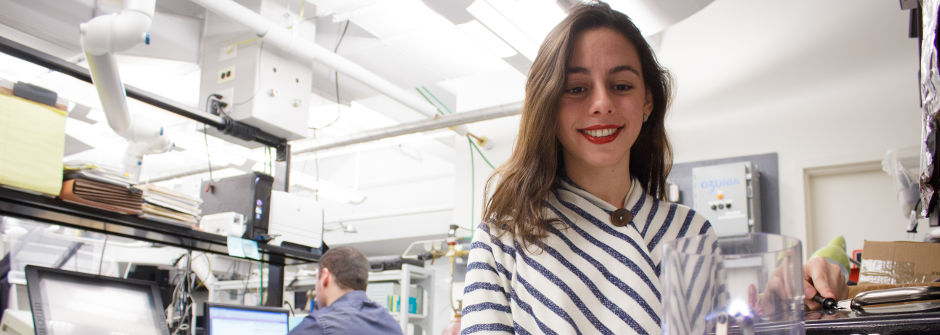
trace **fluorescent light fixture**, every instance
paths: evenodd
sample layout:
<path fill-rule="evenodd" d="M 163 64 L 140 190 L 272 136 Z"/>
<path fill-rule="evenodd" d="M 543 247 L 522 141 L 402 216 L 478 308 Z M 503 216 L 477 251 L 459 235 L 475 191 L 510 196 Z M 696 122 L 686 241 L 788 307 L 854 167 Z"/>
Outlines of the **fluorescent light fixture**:
<path fill-rule="evenodd" d="M 360 27 L 382 40 L 387 41 L 400 35 L 415 31 L 440 29 L 450 22 L 429 8 L 420 0 L 399 0 L 397 1 L 383 1 L 367 4 L 345 15 L 350 20 Z M 340 19 L 344 19 L 343 15 L 336 15 Z"/>
<path fill-rule="evenodd" d="M 502 58 L 510 57 L 518 52 L 508 45 L 491 31 L 476 20 L 472 20 L 466 23 L 457 25 L 458 28 L 480 44 L 485 48 L 491 51 L 496 56 Z"/>
<path fill-rule="evenodd" d="M 466 10 L 507 43 L 524 56 L 530 60 L 534 60 L 538 50 L 538 44 L 527 35 L 514 23 L 485 0 L 475 0 Z"/>
<path fill-rule="evenodd" d="M 541 44 L 545 37 L 557 24 L 563 20 L 566 15 L 559 5 L 555 1 L 535 0 L 484 0 L 490 5 L 509 19 L 536 44 Z"/>
<path fill-rule="evenodd" d="M 694 14 L 712 2 L 714 0 L 696 0 L 674 1 L 648 0 L 611 0 L 607 3 L 614 9 L 628 15 L 644 36 L 648 37 L 656 34 Z"/>

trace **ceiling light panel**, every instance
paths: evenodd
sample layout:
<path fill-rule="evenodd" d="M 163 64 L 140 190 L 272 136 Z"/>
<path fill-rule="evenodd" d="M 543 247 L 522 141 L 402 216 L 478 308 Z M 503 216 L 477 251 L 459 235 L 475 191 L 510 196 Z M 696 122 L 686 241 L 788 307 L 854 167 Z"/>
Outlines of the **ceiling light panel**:
<path fill-rule="evenodd" d="M 531 41 L 540 46 L 545 37 L 566 15 L 558 5 L 554 1 L 534 0 L 484 0 L 484 1 L 513 22 L 517 28 L 523 32 Z"/>
<path fill-rule="evenodd" d="M 467 9 L 473 16 L 502 39 L 530 60 L 534 60 L 538 50 L 538 43 L 522 31 L 514 21 L 488 3 L 486 0 L 475 0 Z"/>
<path fill-rule="evenodd" d="M 502 70 L 510 68 L 507 63 L 483 48 L 452 24 L 448 27 L 433 31 L 425 31 L 404 35 L 391 41 L 391 44 L 419 61 L 419 69 L 438 75 L 438 81 L 483 72 L 489 72 Z"/>
<path fill-rule="evenodd" d="M 472 20 L 466 23 L 457 25 L 458 28 L 496 56 L 502 58 L 510 57 L 518 52 L 508 45 L 491 31 L 476 20 Z"/>
<path fill-rule="evenodd" d="M 713 0 L 695 0 L 673 1 L 647 0 L 611 0 L 609 3 L 612 8 L 628 15 L 644 36 L 652 36 L 685 19 L 710 4 Z"/>
<path fill-rule="evenodd" d="M 435 30 L 447 26 L 453 26 L 447 20 L 429 8 L 421 0 L 401 0 L 399 1 L 381 1 L 345 14 L 347 18 L 370 33 L 384 40 L 395 37 L 408 32 L 424 30 Z M 342 17 L 345 13 L 337 13 L 337 17 Z"/>

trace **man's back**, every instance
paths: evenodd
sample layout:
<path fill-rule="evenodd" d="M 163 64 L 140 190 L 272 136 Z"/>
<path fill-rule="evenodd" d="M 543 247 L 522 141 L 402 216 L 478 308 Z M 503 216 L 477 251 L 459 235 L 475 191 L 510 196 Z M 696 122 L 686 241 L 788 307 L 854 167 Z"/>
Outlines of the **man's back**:
<path fill-rule="evenodd" d="M 402 334 L 399 325 L 385 308 L 368 299 L 363 291 L 356 290 L 345 294 L 328 306 L 318 310 L 305 317 L 303 321 L 289 334 L 291 335 L 346 334 Z"/>

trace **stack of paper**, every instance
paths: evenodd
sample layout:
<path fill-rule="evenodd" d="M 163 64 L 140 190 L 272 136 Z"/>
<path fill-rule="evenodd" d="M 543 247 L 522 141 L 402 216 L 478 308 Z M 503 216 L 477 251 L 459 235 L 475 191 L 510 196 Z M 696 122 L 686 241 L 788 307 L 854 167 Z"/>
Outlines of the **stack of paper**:
<path fill-rule="evenodd" d="M 200 206 L 202 201 L 168 189 L 151 184 L 144 184 L 136 187 L 143 191 L 143 212 L 140 216 L 147 219 L 176 224 L 195 225 L 201 212 Z"/>
<path fill-rule="evenodd" d="M 142 212 L 142 191 L 131 186 L 130 182 L 119 173 L 112 170 L 104 169 L 91 164 L 80 163 L 76 164 L 66 164 L 63 184 L 59 197 L 65 201 L 84 205 L 118 213 L 138 215 Z"/>
<path fill-rule="evenodd" d="M 9 95 L 10 90 L 0 86 L 0 184 L 18 189 L 56 196 L 62 188 L 62 158 L 64 154 L 66 111 Z"/>
<path fill-rule="evenodd" d="M 64 163 L 64 173 L 65 179 L 72 179 L 77 178 L 88 179 L 111 184 L 125 186 L 131 186 L 132 182 L 127 176 L 118 171 L 91 163 L 79 161 L 72 161 Z"/>

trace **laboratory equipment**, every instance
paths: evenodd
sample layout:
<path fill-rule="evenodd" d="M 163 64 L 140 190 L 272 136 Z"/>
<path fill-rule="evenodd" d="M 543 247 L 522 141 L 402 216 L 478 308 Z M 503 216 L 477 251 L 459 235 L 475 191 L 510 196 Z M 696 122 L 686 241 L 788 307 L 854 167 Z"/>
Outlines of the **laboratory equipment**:
<path fill-rule="evenodd" d="M 732 333 L 755 334 L 803 334 L 803 283 L 801 242 L 797 239 L 779 235 L 762 233 L 750 233 L 741 235 L 717 237 L 710 235 L 699 235 L 682 238 L 665 243 L 663 247 L 663 334 L 723 334 Z"/>
<path fill-rule="evenodd" d="M 3 314 L 2 319 L 0 319 L 0 335 L 30 335 L 35 334 L 32 319 L 32 314 L 28 311 L 23 311 L 11 309 L 6 309 Z"/>
<path fill-rule="evenodd" d="M 212 11 L 207 11 L 201 47 L 205 51 L 200 60 L 201 77 L 200 88 L 201 104 L 212 104 L 206 97 L 218 95 L 226 107 L 222 112 L 229 117 L 288 140 L 294 140 L 308 137 L 308 123 L 313 73 L 310 60 L 298 60 L 287 53 L 263 44 L 262 38 L 265 34 L 254 34 L 248 26 L 231 20 Z M 292 14 L 281 1 L 239 0 L 240 7 L 272 20 L 279 21 Z M 224 136 L 227 141 L 250 147 L 261 146 L 256 142 L 248 142 L 236 137 Z M 220 132 L 208 129 L 210 135 L 221 136 Z M 200 105 L 201 110 L 213 110 L 205 105 Z M 290 38 L 299 38 L 298 34 Z"/>
<path fill-rule="evenodd" d="M 128 109 L 125 89 L 118 70 L 114 54 L 131 48 L 141 43 L 150 44 L 149 31 L 153 20 L 155 8 L 155 0 L 124 1 L 124 8 L 120 14 L 112 14 L 102 15 L 80 25 L 81 43 L 91 76 L 109 125 L 117 134 L 127 140 L 123 163 L 125 171 L 134 182 L 138 180 L 144 155 L 162 153 L 171 150 L 174 146 L 165 133 L 164 128 L 147 122 L 140 122 L 132 117 Z"/>
<path fill-rule="evenodd" d="M 29 298 L 36 335 L 91 334 L 123 334 L 154 335 L 169 334 L 162 301 L 158 287 L 151 282 L 123 279 L 28 265 L 25 268 Z"/>
<path fill-rule="evenodd" d="M 860 293 L 851 299 L 837 300 L 830 298 L 825 298 L 817 294 L 812 300 L 822 305 L 825 310 L 853 310 L 871 314 L 886 314 L 940 309 L 940 302 L 936 301 L 940 298 L 940 286 L 915 286 L 913 287 L 903 287 L 869 291 Z"/>
<path fill-rule="evenodd" d="M 226 236 L 243 237 L 245 230 L 245 216 L 242 214 L 234 212 L 221 212 L 202 216 L 200 220 L 199 227 L 204 231 Z"/>
<path fill-rule="evenodd" d="M 259 172 L 254 172 L 242 175 L 235 176 L 213 181 L 204 181 L 201 188 L 202 210 L 204 215 L 226 212 L 234 212 L 244 215 L 246 219 L 244 238 L 253 240 L 262 239 L 267 236 L 270 208 L 270 202 L 274 179 L 273 177 Z"/>
<path fill-rule="evenodd" d="M 254 306 L 230 305 L 211 303 L 205 303 L 204 317 L 206 321 L 206 335 L 286 335 L 289 330 L 289 310 L 281 308 Z"/>
<path fill-rule="evenodd" d="M 271 191 L 271 197 L 268 233 L 274 239 L 268 243 L 282 246 L 285 241 L 307 247 L 318 249 L 323 245 L 324 215 L 321 207 L 314 198 L 300 196 L 281 191 Z"/>
<path fill-rule="evenodd" d="M 720 236 L 739 234 L 762 231 L 760 207 L 760 190 L 759 173 L 754 164 L 748 161 L 742 162 L 692 168 L 693 200 L 693 209 L 707 218 L 716 232 Z"/>

